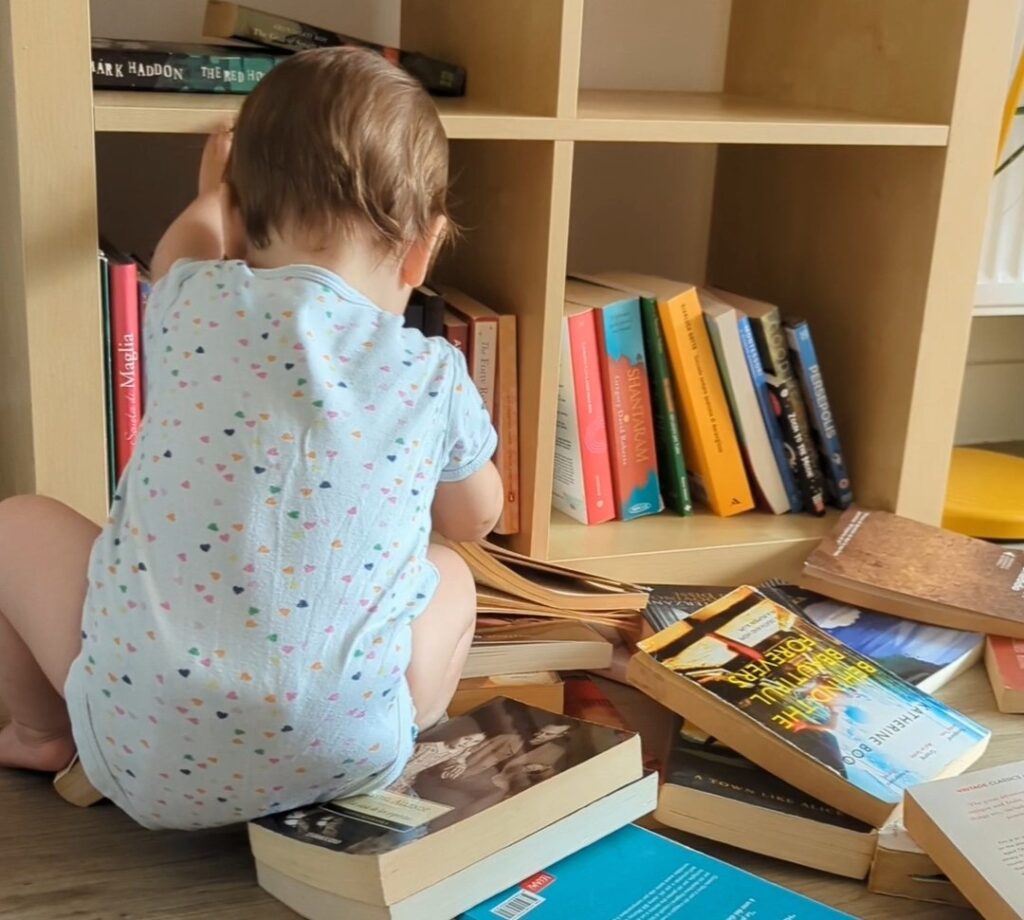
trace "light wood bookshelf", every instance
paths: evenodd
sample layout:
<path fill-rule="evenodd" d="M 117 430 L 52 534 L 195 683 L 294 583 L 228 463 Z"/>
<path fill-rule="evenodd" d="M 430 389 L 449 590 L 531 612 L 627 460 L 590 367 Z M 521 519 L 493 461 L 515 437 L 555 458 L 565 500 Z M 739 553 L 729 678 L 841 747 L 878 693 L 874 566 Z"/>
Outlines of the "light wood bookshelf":
<path fill-rule="evenodd" d="M 791 573 L 831 522 L 802 516 L 670 517 L 585 528 L 550 512 L 557 369 L 563 289 L 574 216 L 591 194 L 617 219 L 587 230 L 604 251 L 623 252 L 622 266 L 677 276 L 685 254 L 705 281 L 773 300 L 811 320 L 859 500 L 933 523 L 940 515 L 964 365 L 988 187 L 1015 23 L 1015 0 L 733 0 L 722 93 L 592 88 L 579 85 L 584 43 L 587 0 L 402 0 L 402 44 L 465 64 L 470 77 L 465 99 L 437 101 L 451 143 L 457 217 L 466 233 L 438 267 L 443 277 L 520 320 L 522 531 L 515 548 L 631 579 L 719 582 Z M 0 495 L 35 491 L 60 498 L 98 521 L 106 515 L 102 343 L 97 265 L 95 133 L 200 134 L 237 112 L 240 98 L 90 91 L 88 1 L 9 0 L 0 10 L 0 431 Z M 658 188 L 660 172 L 642 176 L 644 163 L 668 163 L 698 148 L 711 151 L 710 223 L 704 249 L 678 254 L 653 246 L 660 215 L 633 213 L 628 193 L 637 182 Z M 620 145 L 641 168 L 600 182 L 574 183 L 574 160 L 585 145 Z M 666 183 L 661 208 L 687 209 L 691 197 Z M 644 67 L 645 47 L 637 46 L 636 67 Z M 629 3 L 610 14 L 629 18 Z"/>

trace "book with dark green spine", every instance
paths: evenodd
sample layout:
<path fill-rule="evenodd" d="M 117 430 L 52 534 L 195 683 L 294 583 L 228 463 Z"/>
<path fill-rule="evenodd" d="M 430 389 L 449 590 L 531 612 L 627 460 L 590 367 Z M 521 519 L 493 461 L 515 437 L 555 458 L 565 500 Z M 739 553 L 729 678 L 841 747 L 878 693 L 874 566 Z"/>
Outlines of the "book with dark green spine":
<path fill-rule="evenodd" d="M 461 66 L 433 58 L 423 54 L 374 43 L 275 14 L 266 13 L 237 3 L 220 0 L 208 0 L 203 33 L 209 37 L 237 39 L 291 52 L 325 47 L 354 45 L 371 49 L 405 70 L 422 83 L 425 89 L 432 94 L 447 96 L 461 96 L 465 94 L 466 72 Z"/>
<path fill-rule="evenodd" d="M 251 92 L 259 82 L 286 54 L 262 49 L 208 45 L 114 40 L 94 38 L 92 42 L 92 79 L 94 89 L 172 92 L 244 94 Z"/>

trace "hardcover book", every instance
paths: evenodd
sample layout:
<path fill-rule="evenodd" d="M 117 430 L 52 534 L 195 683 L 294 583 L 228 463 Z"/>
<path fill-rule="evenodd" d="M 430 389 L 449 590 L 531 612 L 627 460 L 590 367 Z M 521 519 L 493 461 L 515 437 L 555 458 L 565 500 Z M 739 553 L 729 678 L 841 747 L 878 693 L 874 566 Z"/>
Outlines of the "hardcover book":
<path fill-rule="evenodd" d="M 978 632 L 1024 639 L 1024 551 L 1007 548 L 906 519 L 886 512 L 850 508 L 840 518 L 835 527 L 806 560 L 799 584 L 840 600 L 927 623 Z"/>
<path fill-rule="evenodd" d="M 119 481 L 134 450 L 142 417 L 140 368 L 141 336 L 139 305 L 138 267 L 133 260 L 108 248 L 111 324 L 113 372 L 115 479 Z"/>
<path fill-rule="evenodd" d="M 831 873 L 857 879 L 866 877 L 876 845 L 876 829 L 812 798 L 748 760 L 685 720 L 675 736 L 655 818 L 662 824 L 737 847 Z"/>
<path fill-rule="evenodd" d="M 847 508 L 853 501 L 853 493 L 831 406 L 827 395 L 821 370 L 809 326 L 806 320 L 793 320 L 785 323 L 784 327 L 793 368 L 799 379 L 807 409 L 812 437 L 816 447 L 819 463 L 824 476 L 826 490 L 833 504 L 842 509 Z"/>
<path fill-rule="evenodd" d="M 876 827 L 887 821 L 909 785 L 962 772 L 982 754 L 990 737 L 988 730 L 906 683 L 815 627 L 811 622 L 749 587 L 742 587 L 652 637 L 641 640 L 627 672 L 630 682 L 659 702 L 708 731 L 739 753 L 815 798 Z"/>
<path fill-rule="evenodd" d="M 588 920 L 681 920 L 698 917 L 708 920 L 831 920 L 850 916 L 778 886 L 645 829 L 629 825 L 464 913 L 462 920 L 515 920 L 528 915 L 531 920 L 565 920 L 572 917 Z"/>
<path fill-rule="evenodd" d="M 986 641 L 985 658 L 986 670 L 998 708 L 1001 712 L 1024 713 L 1024 640 L 998 636 L 989 636 Z"/>
<path fill-rule="evenodd" d="M 462 716 L 451 719 L 420 734 L 415 751 L 400 779 L 386 790 L 374 794 L 334 800 L 259 819 L 248 826 L 255 859 L 302 882 L 366 903 L 384 905 L 399 902 L 642 778 L 639 738 L 629 733 L 583 722 L 504 699 L 497 699 Z"/>
<path fill-rule="evenodd" d="M 469 331 L 468 322 L 446 306 L 444 311 L 443 322 L 445 339 L 465 356 L 468 364 L 468 337 Z"/>
<path fill-rule="evenodd" d="M 962 776 L 912 787 L 907 790 L 904 819 L 908 831 L 985 920 L 1020 920 L 1024 912 L 1024 761 L 978 771 Z"/>
<path fill-rule="evenodd" d="M 444 299 L 438 292 L 425 285 L 421 285 L 414 289 L 413 298 L 422 304 L 422 330 L 424 335 L 428 337 L 444 337 L 444 317 L 446 308 Z"/>
<path fill-rule="evenodd" d="M 208 0 L 203 33 L 211 37 L 239 39 L 291 52 L 330 46 L 356 45 L 374 50 L 393 63 L 400 66 L 421 82 L 428 91 L 436 95 L 460 96 L 465 94 L 466 73 L 463 67 L 418 53 L 366 41 L 275 14 L 266 13 L 236 3 L 219 0 Z"/>
<path fill-rule="evenodd" d="M 436 285 L 436 289 L 444 298 L 448 307 L 468 323 L 469 334 L 467 366 L 471 377 L 476 385 L 491 417 L 495 418 L 495 403 L 497 384 L 497 373 L 499 325 L 497 312 L 473 298 L 451 287 Z"/>
<path fill-rule="evenodd" d="M 92 78 L 94 90 L 143 90 L 168 92 L 248 94 L 258 83 L 284 56 L 276 53 L 243 47 L 116 40 L 93 38 L 92 43 Z"/>
<path fill-rule="evenodd" d="M 638 298 L 608 288 L 569 279 L 566 283 L 566 301 L 593 308 L 599 345 L 605 411 L 617 516 L 622 521 L 660 512 L 663 508 L 659 483 L 650 396 Z"/>

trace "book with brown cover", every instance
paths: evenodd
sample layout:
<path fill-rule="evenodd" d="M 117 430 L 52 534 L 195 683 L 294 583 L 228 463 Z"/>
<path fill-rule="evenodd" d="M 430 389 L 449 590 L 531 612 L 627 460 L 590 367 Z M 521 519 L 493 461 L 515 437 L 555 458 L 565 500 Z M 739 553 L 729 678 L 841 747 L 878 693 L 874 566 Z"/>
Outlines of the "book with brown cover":
<path fill-rule="evenodd" d="M 976 632 L 1024 638 L 1024 551 L 1002 547 L 884 512 L 850 508 L 841 517 L 834 528 L 805 561 L 799 584 L 842 601 L 931 624 Z"/>
<path fill-rule="evenodd" d="M 564 712 L 564 683 L 557 672 L 551 670 L 461 679 L 447 708 L 449 718 L 461 715 L 478 706 L 498 697 L 513 699 L 528 705 L 553 712 Z"/>
<path fill-rule="evenodd" d="M 904 807 L 904 820 L 909 833 L 986 920 L 1019 920 L 1024 914 L 1024 761 L 973 772 L 967 775 L 919 785 L 907 790 Z"/>

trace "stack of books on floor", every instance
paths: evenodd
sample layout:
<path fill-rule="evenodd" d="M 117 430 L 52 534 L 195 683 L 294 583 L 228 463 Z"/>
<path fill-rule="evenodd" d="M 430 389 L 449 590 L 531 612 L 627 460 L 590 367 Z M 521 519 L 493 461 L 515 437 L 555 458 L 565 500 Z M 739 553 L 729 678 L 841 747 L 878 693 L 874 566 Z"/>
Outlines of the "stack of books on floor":
<path fill-rule="evenodd" d="M 566 285 L 559 379 L 553 507 L 583 524 L 630 520 L 667 509 L 681 515 L 692 514 L 694 499 L 718 515 L 731 516 L 759 507 L 774 514 L 802 511 L 823 516 L 828 502 L 841 509 L 850 506 L 854 496 L 808 322 L 798 318 L 783 318 L 775 305 L 723 291 L 625 271 L 571 276 Z"/>

